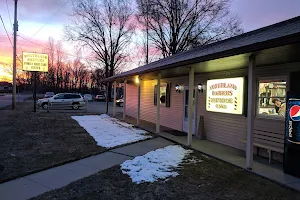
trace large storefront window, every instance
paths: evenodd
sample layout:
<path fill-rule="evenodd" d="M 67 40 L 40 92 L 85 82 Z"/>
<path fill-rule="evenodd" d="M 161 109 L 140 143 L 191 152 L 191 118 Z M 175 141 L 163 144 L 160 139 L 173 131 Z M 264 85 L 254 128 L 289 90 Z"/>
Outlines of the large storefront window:
<path fill-rule="evenodd" d="M 260 81 L 259 79 L 258 92 L 258 114 L 266 116 L 279 116 L 283 117 L 285 116 L 286 108 L 286 80 L 284 79 L 261 79 Z"/>

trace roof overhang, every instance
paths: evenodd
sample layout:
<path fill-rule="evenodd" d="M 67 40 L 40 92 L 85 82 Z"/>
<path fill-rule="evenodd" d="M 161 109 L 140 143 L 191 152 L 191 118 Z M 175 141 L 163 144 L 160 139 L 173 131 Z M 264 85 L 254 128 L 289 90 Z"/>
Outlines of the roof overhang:
<path fill-rule="evenodd" d="M 195 67 L 195 73 L 204 73 L 216 71 L 228 70 L 240 68 L 244 68 L 248 66 L 248 60 L 250 55 L 256 55 L 256 60 L 257 66 L 262 65 L 279 64 L 279 63 L 299 61 L 300 43 L 300 32 L 297 33 L 264 41 L 242 46 L 236 48 L 221 50 L 215 48 L 214 44 L 208 45 L 204 48 L 210 49 L 212 53 L 189 59 L 176 62 L 176 55 L 157 61 L 156 66 L 147 68 L 147 65 L 139 69 L 126 72 L 108 78 L 102 81 L 107 82 L 115 80 L 120 81 L 127 79 L 131 79 L 137 76 L 142 76 L 144 80 L 149 79 L 154 79 L 158 73 L 161 73 L 162 78 L 187 75 L 190 67 Z M 170 64 L 160 64 L 162 60 L 173 60 Z M 189 54 L 188 50 L 185 54 Z"/>

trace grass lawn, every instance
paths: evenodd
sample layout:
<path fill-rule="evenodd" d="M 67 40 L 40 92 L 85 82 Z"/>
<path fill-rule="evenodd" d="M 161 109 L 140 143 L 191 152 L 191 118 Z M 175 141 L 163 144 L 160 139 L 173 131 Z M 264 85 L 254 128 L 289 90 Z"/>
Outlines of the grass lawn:
<path fill-rule="evenodd" d="M 177 170 L 180 175 L 176 177 L 173 177 L 166 181 L 159 181 L 152 183 L 133 184 L 129 176 L 122 174 L 119 166 L 113 167 L 81 180 L 75 182 L 65 187 L 45 193 L 33 199 L 35 200 L 70 199 L 125 199 L 178 199 L 182 200 L 187 199 L 258 199 L 266 200 L 269 199 L 300 199 L 300 194 L 292 190 L 288 189 L 241 169 L 215 159 L 204 156 L 195 151 L 191 156 L 195 156 L 203 162 L 192 164 L 184 164 L 183 167 Z"/>
<path fill-rule="evenodd" d="M 95 154 L 105 151 L 106 149 L 98 146 L 94 140 L 75 120 L 71 119 L 71 115 L 83 115 L 90 114 L 83 111 L 79 111 L 71 113 L 53 112 L 41 112 L 33 113 L 32 104 L 20 103 L 18 106 L 18 111 L 4 110 L 6 109 L 0 110 L 0 143 L 0 182 L 3 182 L 38 171 Z"/>

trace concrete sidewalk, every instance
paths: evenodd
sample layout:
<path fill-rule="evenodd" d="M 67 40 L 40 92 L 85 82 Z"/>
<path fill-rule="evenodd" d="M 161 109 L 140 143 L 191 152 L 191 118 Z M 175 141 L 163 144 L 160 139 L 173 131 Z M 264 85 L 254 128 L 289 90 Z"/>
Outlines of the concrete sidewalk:
<path fill-rule="evenodd" d="M 162 138 L 156 138 L 144 141 L 143 141 L 115 149 L 95 156 L 93 156 L 57 167 L 33 174 L 17 179 L 4 183 L 0 185 L 0 200 L 25 200 L 39 195 L 45 192 L 65 186 L 72 182 L 86 177 L 119 164 L 136 156 L 143 155 L 156 149 L 165 147 L 174 144 L 171 142 Z"/>

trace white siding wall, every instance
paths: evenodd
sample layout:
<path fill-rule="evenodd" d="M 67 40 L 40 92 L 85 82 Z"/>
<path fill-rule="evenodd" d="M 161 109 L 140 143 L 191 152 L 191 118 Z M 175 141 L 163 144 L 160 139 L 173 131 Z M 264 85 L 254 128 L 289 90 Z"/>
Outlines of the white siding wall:
<path fill-rule="evenodd" d="M 137 95 L 138 87 L 136 85 L 128 84 L 126 86 L 126 115 L 137 118 L 137 106 L 138 102 L 137 99 Z"/>
<path fill-rule="evenodd" d="M 247 116 L 209 112 L 206 111 L 206 92 L 203 93 L 198 93 L 197 112 L 197 126 L 198 126 L 200 115 L 204 116 L 205 131 L 207 139 L 240 149 L 245 150 L 245 143 L 240 141 L 246 139 L 247 125 Z M 178 84 L 182 86 L 188 86 L 188 76 L 183 77 L 171 78 L 162 80 L 162 83 L 171 82 L 172 84 L 171 99 L 171 107 L 167 108 L 161 105 L 161 125 L 182 131 L 183 123 L 183 112 L 184 92 L 176 93 L 175 88 L 175 84 Z M 156 108 L 153 101 L 154 95 L 154 85 L 156 84 L 156 80 L 150 81 L 142 81 L 141 90 L 141 119 L 155 123 L 156 113 Z M 294 63 L 277 66 L 272 66 L 258 67 L 256 71 L 257 78 L 258 77 L 288 76 L 289 71 L 298 71 L 300 68 L 300 63 Z M 195 75 L 195 85 L 202 82 L 205 86 L 208 79 L 225 78 L 247 76 L 247 69 L 211 73 L 205 74 L 199 74 Z M 284 121 L 267 119 L 263 119 L 256 117 L 254 125 L 254 130 L 267 131 L 274 130 L 274 134 L 284 133 Z M 127 114 L 136 118 L 137 108 L 137 87 L 133 85 L 127 85 Z"/>
<path fill-rule="evenodd" d="M 161 80 L 161 84 L 172 82 L 171 91 L 171 107 L 166 107 L 163 105 L 161 105 L 160 112 L 161 116 L 160 121 L 161 119 L 161 125 L 177 130 L 182 130 L 183 103 L 183 93 L 176 93 L 175 88 L 175 84 L 182 84 L 182 79 L 176 79 Z M 142 81 L 141 84 L 141 119 L 154 123 L 156 122 L 156 107 L 154 104 L 154 87 L 158 81 L 154 80 L 151 80 L 149 81 Z"/>
<path fill-rule="evenodd" d="M 239 149 L 245 150 L 245 144 L 241 140 L 246 140 L 247 124 L 247 119 L 244 115 L 224 114 L 226 113 L 208 112 L 206 110 L 206 90 L 202 93 L 198 93 L 198 99 L 197 114 L 198 124 L 199 122 L 200 115 L 204 116 L 204 126 L 206 137 L 209 140 L 213 141 L 233 147 Z M 230 76 L 227 76 L 228 72 L 222 72 L 200 75 L 195 75 L 195 83 L 201 83 L 205 85 L 208 79 L 228 78 L 233 77 L 239 77 L 246 76 L 247 70 L 235 70 L 237 71 L 232 71 Z"/>

